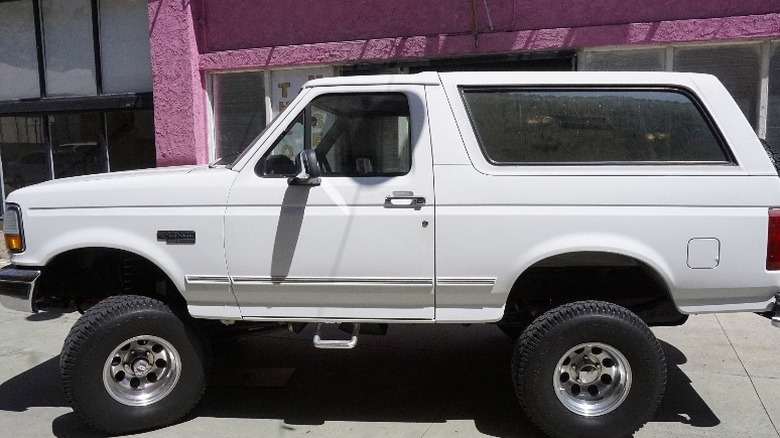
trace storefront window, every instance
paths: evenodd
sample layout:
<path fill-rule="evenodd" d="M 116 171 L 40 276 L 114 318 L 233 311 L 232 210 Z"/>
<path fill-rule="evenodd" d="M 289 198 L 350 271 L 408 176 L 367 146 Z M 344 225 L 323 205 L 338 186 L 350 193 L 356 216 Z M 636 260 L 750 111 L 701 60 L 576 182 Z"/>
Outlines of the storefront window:
<path fill-rule="evenodd" d="M 33 14 L 33 5 L 31 0 L 25 1 L 0 2 L 0 100 L 5 100 L 27 98 L 36 98 L 40 96 L 34 19 Z"/>
<path fill-rule="evenodd" d="M 155 167 L 155 152 L 153 114 L 151 110 L 122 112 L 73 114 L 30 117 L 0 117 L 0 157 L 2 164 L 5 195 L 18 188 L 52 179 L 105 172 L 109 171 L 119 171 Z M 108 151 L 108 164 L 105 158 Z"/>
<path fill-rule="evenodd" d="M 112 171 L 154 167 L 156 156 L 151 98 L 152 82 L 148 17 L 148 1 L 142 0 L 0 0 L 0 101 L 3 112 L 0 116 L 0 164 L 2 168 L 2 194 L 6 196 L 15 189 L 53 179 Z M 97 95 L 123 94 L 121 100 Z"/>
<path fill-rule="evenodd" d="M 764 116 L 768 117 L 768 138 L 780 139 L 780 77 L 779 42 L 773 42 L 771 60 L 766 60 L 766 55 L 762 54 L 761 43 L 755 43 L 687 45 L 680 46 L 672 45 L 660 48 L 636 48 L 613 50 L 607 49 L 583 50 L 578 65 L 579 70 L 601 71 L 618 70 L 672 71 L 708 73 L 717 77 L 732 95 L 754 129 L 758 129 L 759 120 Z M 759 101 L 761 94 L 761 61 L 770 62 L 770 84 L 768 113 L 759 114 Z"/>
<path fill-rule="evenodd" d="M 153 117 L 152 111 L 138 111 L 134 112 L 119 112 L 106 114 L 106 130 L 107 136 L 110 168 L 112 172 L 117 171 L 155 167 L 156 161 L 156 155 L 154 138 Z"/>
<path fill-rule="evenodd" d="M 85 114 L 73 114 L 49 116 L 49 126 L 54 164 L 54 177 L 59 178 L 98 173 L 107 171 L 105 152 L 102 146 L 102 131 L 100 114 L 92 113 Z"/>
<path fill-rule="evenodd" d="M 22 187 L 51 179 L 51 168 L 49 152 L 44 134 L 42 117 L 0 117 L 0 157 L 2 157 L 2 165 L 5 194 Z"/>
<path fill-rule="evenodd" d="M 100 0 L 99 5 L 100 21 L 100 50 L 102 69 L 102 90 L 104 94 L 132 92 L 147 92 L 152 90 L 152 80 L 148 18 L 148 6 L 146 0 Z"/>
<path fill-rule="evenodd" d="M 759 45 L 755 44 L 746 45 L 712 46 L 675 48 L 674 55 L 674 71 L 709 73 L 715 75 L 725 86 L 737 102 L 750 123 L 756 128 L 758 121 L 758 104 L 760 81 L 760 56 Z"/>
<path fill-rule="evenodd" d="M 216 133 L 215 158 L 224 158 L 239 154 L 262 130 L 266 124 L 264 74 L 260 72 L 245 72 L 241 73 L 218 74 L 212 76 L 212 96 L 214 103 L 214 119 Z"/>
<path fill-rule="evenodd" d="M 665 70 L 665 49 L 641 49 L 639 50 L 620 50 L 598 51 L 589 51 L 584 53 L 580 60 L 580 70 L 599 71 L 661 71 Z"/>
<path fill-rule="evenodd" d="M 47 96 L 74 96 L 95 95 L 97 91 L 96 85 L 95 64 L 91 5 L 89 0 L 71 0 L 67 2 L 56 0 L 41 0 L 45 54 L 45 71 Z"/>
<path fill-rule="evenodd" d="M 275 117 L 285 109 L 293 100 L 298 94 L 306 82 L 313 79 L 333 76 L 334 72 L 332 67 L 321 67 L 319 68 L 291 69 L 277 70 L 270 72 L 270 90 L 268 90 L 270 103 L 270 116 Z"/>
<path fill-rule="evenodd" d="M 778 150 L 780 150 L 780 42 L 774 42 L 771 47 L 771 53 L 769 73 L 769 91 L 767 122 L 766 140 Z"/>

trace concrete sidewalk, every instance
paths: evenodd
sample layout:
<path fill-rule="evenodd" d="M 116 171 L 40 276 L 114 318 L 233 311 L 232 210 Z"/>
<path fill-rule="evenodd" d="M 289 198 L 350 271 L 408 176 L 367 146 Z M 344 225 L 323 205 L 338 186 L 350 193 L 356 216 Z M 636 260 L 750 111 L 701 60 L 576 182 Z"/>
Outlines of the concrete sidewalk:
<path fill-rule="evenodd" d="M 283 333 L 257 336 L 214 348 L 215 379 L 197 408 L 180 424 L 141 435 L 152 437 L 225 437 L 232 436 L 309 437 L 531 437 L 540 436 L 518 410 L 509 375 L 510 342 L 495 326 L 391 326 L 387 337 L 362 336 L 355 351 L 321 351 L 311 347 L 311 326 L 301 335 Z M 665 399 L 654 420 L 638 432 L 636 437 L 736 437 L 777 437 L 780 424 L 780 370 L 776 362 L 780 331 L 759 315 L 694 315 L 683 327 L 654 329 L 664 346 L 669 364 L 669 381 Z M 58 354 L 66 333 L 78 315 L 26 314 L 0 309 L 0 430 L 31 437 L 78 437 L 101 436 L 84 425 L 66 404 L 59 385 Z"/>

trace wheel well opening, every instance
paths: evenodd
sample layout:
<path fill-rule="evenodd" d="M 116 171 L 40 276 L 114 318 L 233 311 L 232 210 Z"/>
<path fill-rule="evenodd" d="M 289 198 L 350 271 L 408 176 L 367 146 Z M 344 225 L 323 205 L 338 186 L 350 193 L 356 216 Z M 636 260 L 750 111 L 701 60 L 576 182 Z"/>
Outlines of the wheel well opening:
<path fill-rule="evenodd" d="M 614 253 L 596 252 L 575 252 L 558 255 L 539 261 L 527 269 L 515 282 L 510 292 L 502 322 L 521 325 L 530 323 L 535 317 L 554 307 L 575 301 L 598 300 L 613 303 L 624 307 L 635 313 L 648 325 L 680 325 L 688 318 L 678 311 L 672 300 L 668 287 L 662 277 L 647 264 L 634 258 Z"/>
<path fill-rule="evenodd" d="M 109 296 L 128 294 L 141 295 L 157 298 L 174 307 L 186 306 L 184 299 L 169 277 L 156 265 L 142 256 L 126 251 L 107 248 L 81 248 L 60 254 L 53 259 L 43 268 L 41 277 L 36 285 L 36 300 L 40 308 L 67 308 L 73 304 L 82 311 Z"/>

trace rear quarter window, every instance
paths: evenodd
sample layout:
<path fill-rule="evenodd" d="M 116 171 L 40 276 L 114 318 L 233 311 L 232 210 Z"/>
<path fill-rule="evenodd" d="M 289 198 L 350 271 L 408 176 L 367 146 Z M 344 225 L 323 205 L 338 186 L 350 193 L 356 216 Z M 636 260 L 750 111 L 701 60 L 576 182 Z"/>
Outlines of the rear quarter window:
<path fill-rule="evenodd" d="M 460 91 L 483 154 L 491 163 L 500 165 L 537 164 L 638 164 L 678 163 L 726 164 L 734 161 L 725 148 L 724 143 L 700 105 L 685 91 L 673 89 L 615 89 L 593 88 L 560 89 L 463 87 Z"/>

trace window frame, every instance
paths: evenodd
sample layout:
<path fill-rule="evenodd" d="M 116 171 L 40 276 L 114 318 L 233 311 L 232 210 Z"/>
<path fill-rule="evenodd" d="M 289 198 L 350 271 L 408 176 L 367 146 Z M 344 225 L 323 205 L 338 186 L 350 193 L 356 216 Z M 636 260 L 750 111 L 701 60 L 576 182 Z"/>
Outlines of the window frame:
<path fill-rule="evenodd" d="M 302 116 L 303 118 L 303 150 L 312 149 L 311 122 L 312 105 L 320 98 L 330 96 L 344 97 L 349 96 L 381 96 L 394 95 L 403 97 L 407 110 L 407 125 L 409 146 L 407 150 L 409 166 L 404 172 L 361 173 L 338 173 L 322 172 L 320 177 L 331 178 L 363 178 L 378 177 L 382 178 L 393 177 L 401 177 L 410 174 L 413 167 L 413 149 L 414 145 L 412 140 L 413 124 L 411 114 L 412 110 L 409 97 L 406 93 L 399 91 L 351 91 L 353 92 L 324 93 L 316 95 L 307 101 L 303 109 L 295 113 L 292 119 L 279 134 L 269 140 L 271 144 L 254 165 L 254 171 L 257 176 L 264 178 L 286 178 L 293 175 L 271 174 L 265 174 L 261 166 L 274 150 L 283 136 L 289 132 Z M 319 161 L 321 156 L 317 153 Z"/>
<path fill-rule="evenodd" d="M 503 167 L 555 167 L 614 166 L 739 166 L 738 162 L 723 134 L 706 108 L 695 93 L 685 87 L 679 86 L 623 86 L 601 85 L 564 85 L 558 86 L 552 85 L 521 85 L 517 86 L 491 85 L 458 85 L 458 90 L 469 124 L 483 157 L 490 166 Z M 701 160 L 683 161 L 625 161 L 621 160 L 607 161 L 594 161 L 504 162 L 496 161 L 488 155 L 481 135 L 475 124 L 474 116 L 466 98 L 466 92 L 475 90 L 480 91 L 554 91 L 573 91 L 604 90 L 630 92 L 637 91 L 674 92 L 682 95 L 689 99 L 705 122 L 724 156 L 725 161 L 705 161 Z"/>

